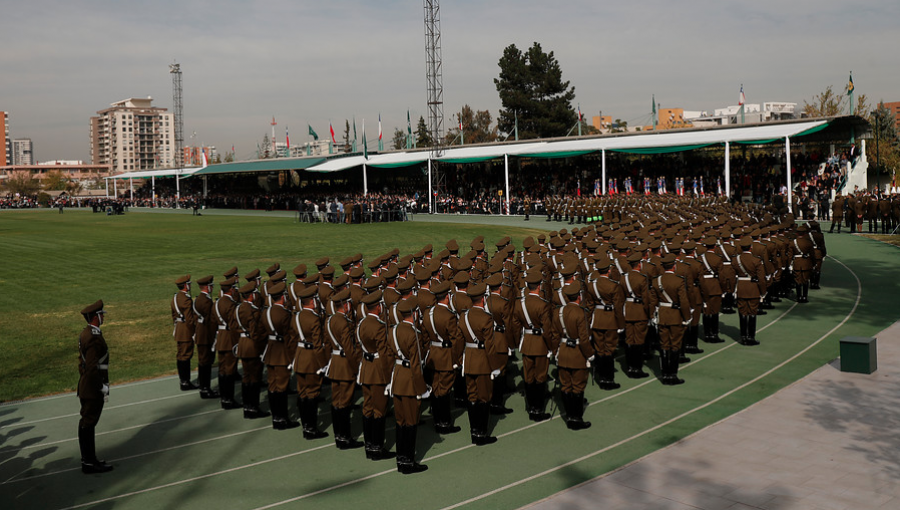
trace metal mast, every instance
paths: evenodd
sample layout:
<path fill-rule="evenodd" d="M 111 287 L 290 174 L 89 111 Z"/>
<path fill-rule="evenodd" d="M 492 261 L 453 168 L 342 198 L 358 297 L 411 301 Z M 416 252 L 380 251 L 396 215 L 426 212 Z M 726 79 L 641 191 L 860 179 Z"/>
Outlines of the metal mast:
<path fill-rule="evenodd" d="M 182 168 L 185 166 L 183 146 L 183 117 L 182 94 L 182 74 L 178 63 L 169 64 L 170 73 L 173 80 L 173 107 L 175 135 L 175 148 L 177 156 L 173 159 L 173 163 L 177 162 L 177 166 Z"/>
<path fill-rule="evenodd" d="M 432 140 L 432 160 L 442 154 L 443 136 L 443 98 L 440 11 L 439 0 L 424 0 L 425 40 L 427 100 L 429 129 Z M 445 179 L 442 172 L 434 165 L 433 193 L 436 197 L 441 195 L 445 187 Z"/>

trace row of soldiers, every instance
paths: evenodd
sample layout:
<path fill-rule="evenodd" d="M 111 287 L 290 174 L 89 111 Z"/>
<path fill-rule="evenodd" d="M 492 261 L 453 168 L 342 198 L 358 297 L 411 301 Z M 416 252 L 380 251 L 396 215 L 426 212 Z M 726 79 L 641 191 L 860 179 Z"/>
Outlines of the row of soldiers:
<path fill-rule="evenodd" d="M 900 195 L 892 194 L 861 192 L 853 193 L 843 196 L 839 191 L 831 205 L 832 213 L 832 223 L 828 233 L 833 233 L 837 225 L 837 234 L 841 232 L 842 223 L 849 229 L 851 233 L 862 233 L 864 220 L 868 222 L 868 233 L 878 233 L 878 224 L 881 223 L 881 234 L 891 234 L 900 224 Z"/>
<path fill-rule="evenodd" d="M 625 375 L 631 378 L 649 377 L 642 367 L 658 347 L 662 384 L 679 385 L 678 364 L 689 361 L 685 354 L 703 352 L 698 345 L 701 316 L 706 343 L 719 343 L 719 312 L 740 314 L 742 345 L 756 345 L 756 315 L 794 289 L 797 301 L 805 303 L 810 283 L 817 287 L 825 245 L 818 226 L 795 225 L 789 216 L 781 222 L 753 207 L 713 204 L 706 208 L 685 208 L 682 203 L 654 199 L 654 206 L 624 209 L 621 221 L 526 238 L 519 252 L 508 237 L 499 240 L 491 257 L 480 235 L 465 254 L 454 239 L 436 254 L 431 245 L 405 257 L 396 249 L 365 264 L 361 253 L 341 260 L 339 272 L 327 257 L 317 260 L 315 273 L 302 264 L 294 268 L 292 283 L 278 263 L 268 268 L 265 283 L 257 269 L 239 278 L 236 266 L 225 272 L 218 299 L 212 300 L 213 276 L 199 279 L 200 295 L 192 301 L 190 275 L 179 278 L 171 307 L 180 358 L 195 342 L 199 349 L 219 357 L 219 396 L 223 409 L 242 407 L 234 399 L 238 360 L 242 366 L 242 398 L 245 419 L 268 416 L 258 401 L 265 368 L 273 427 L 281 431 L 302 425 L 305 439 L 326 437 L 316 424 L 322 384 L 331 384 L 331 415 L 336 445 L 343 450 L 365 446 L 367 458 L 378 460 L 395 456 L 384 448 L 385 418 L 392 400 L 397 427 L 397 466 L 403 474 L 426 469 L 414 460 L 421 401 L 429 400 L 436 433 L 449 435 L 462 429 L 453 423 L 453 400 L 465 402 L 473 444 L 484 445 L 497 441 L 488 431 L 489 415 L 511 413 L 504 401 L 516 351 L 521 357 L 526 411 L 532 421 L 545 421 L 551 361 L 555 366 L 567 427 L 576 431 L 592 425 L 583 419 L 584 394 L 591 370 L 600 389 L 616 390 L 614 356 L 620 343 L 626 351 Z M 350 416 L 356 387 L 362 387 L 364 444 L 351 437 Z M 216 393 L 209 388 L 209 357 L 200 356 L 200 395 L 209 398 Z M 288 393 L 292 373 L 295 378 L 300 423 L 289 418 Z M 179 363 L 182 389 L 191 389 L 189 363 L 185 374 Z"/>

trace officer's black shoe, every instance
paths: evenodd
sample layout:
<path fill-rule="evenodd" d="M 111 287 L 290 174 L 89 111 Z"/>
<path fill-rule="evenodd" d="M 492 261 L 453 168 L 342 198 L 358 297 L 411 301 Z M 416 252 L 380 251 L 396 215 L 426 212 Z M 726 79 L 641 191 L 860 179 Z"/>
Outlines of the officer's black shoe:
<path fill-rule="evenodd" d="M 220 397 L 219 392 L 211 389 L 212 388 L 201 388 L 200 395 L 201 399 L 215 399 Z"/>
<path fill-rule="evenodd" d="M 305 427 L 303 431 L 303 435 L 304 439 L 311 440 L 319 439 L 324 438 L 329 436 L 328 432 L 321 431 L 314 427 L 305 428 Z"/>
<path fill-rule="evenodd" d="M 765 311 L 762 306 L 760 306 L 757 311 L 757 315 L 767 315 L 768 312 Z"/>
<path fill-rule="evenodd" d="M 296 428 L 301 425 L 296 421 L 291 420 L 287 419 L 288 420 L 273 420 L 273 429 L 278 430 L 286 430 Z"/>
<path fill-rule="evenodd" d="M 509 414 L 514 412 L 513 409 L 505 407 L 502 403 L 497 404 L 491 403 L 490 408 L 490 414 L 495 415 L 504 415 Z"/>
<path fill-rule="evenodd" d="M 255 408 L 251 407 L 249 408 L 245 406 L 243 410 L 243 414 L 245 419 L 255 419 L 264 418 L 270 416 L 270 412 L 263 411 L 256 407 Z"/>
<path fill-rule="evenodd" d="M 492 444 L 497 442 L 497 438 L 495 436 L 483 435 L 472 436 L 472 443 L 478 446 L 482 446 Z"/>
<path fill-rule="evenodd" d="M 221 408 L 225 410 L 230 410 L 235 409 L 242 408 L 242 404 L 238 403 L 233 400 L 227 399 L 223 399 L 219 402 L 221 403 Z"/>
<path fill-rule="evenodd" d="M 679 385 L 685 382 L 683 379 L 677 377 L 678 367 L 678 356 L 677 352 L 671 351 L 664 352 L 663 364 L 666 368 L 663 373 L 662 383 L 665 385 Z"/>
<path fill-rule="evenodd" d="M 192 383 L 193 382 L 187 381 L 181 381 L 180 384 L 180 390 L 183 391 L 190 391 L 199 389 L 200 388 Z"/>
<path fill-rule="evenodd" d="M 626 368 L 625 373 L 627 377 L 634 379 L 640 379 L 648 377 L 650 376 L 642 370 L 642 367 L 644 359 L 643 353 L 644 347 L 643 345 L 628 345 L 626 348 Z"/>
<path fill-rule="evenodd" d="M 417 426 L 397 426 L 396 430 L 397 436 L 397 463 L 398 471 L 402 474 L 413 474 L 422 472 L 428 469 L 427 465 L 417 463 L 415 460 L 415 453 Z"/>
<path fill-rule="evenodd" d="M 777 294 L 776 294 L 774 294 L 770 296 L 769 300 L 773 303 L 779 303 L 783 301 L 778 296 Z"/>
<path fill-rule="evenodd" d="M 96 474 L 108 472 L 114 470 L 113 466 L 108 464 L 101 460 L 96 459 L 91 461 L 82 460 L 81 467 L 83 474 Z"/>
<path fill-rule="evenodd" d="M 176 363 L 178 373 L 180 381 L 180 391 L 186 391 L 196 390 L 200 387 L 193 384 L 190 379 L 190 360 L 178 360 Z"/>
<path fill-rule="evenodd" d="M 544 421 L 550 418 L 550 414 L 543 411 L 535 411 L 529 414 L 529 418 L 531 421 L 538 422 Z"/>
<path fill-rule="evenodd" d="M 420 464 L 414 461 L 410 462 L 405 462 L 401 463 L 398 459 L 398 471 L 402 474 L 414 474 L 422 472 L 428 470 L 428 465 Z"/>
<path fill-rule="evenodd" d="M 351 436 L 351 426 L 350 419 L 351 407 L 344 408 L 332 408 L 333 426 L 335 434 L 335 443 L 338 449 L 343 450 L 359 448 L 365 445 Z"/>
<path fill-rule="evenodd" d="M 462 431 L 460 426 L 445 424 L 435 424 L 435 430 L 436 432 L 443 435 L 456 433 Z"/>
<path fill-rule="evenodd" d="M 596 357 L 596 365 L 595 378 L 599 387 L 604 390 L 611 391 L 619 388 L 622 386 L 614 381 L 615 368 L 613 355 Z"/>

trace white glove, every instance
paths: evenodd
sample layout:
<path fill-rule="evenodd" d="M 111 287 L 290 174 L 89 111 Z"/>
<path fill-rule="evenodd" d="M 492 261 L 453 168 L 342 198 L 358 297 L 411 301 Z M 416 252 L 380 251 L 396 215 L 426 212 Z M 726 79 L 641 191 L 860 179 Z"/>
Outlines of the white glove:
<path fill-rule="evenodd" d="M 501 372 L 500 368 L 495 370 L 493 370 L 490 374 L 490 379 L 493 380 L 500 376 Z"/>
<path fill-rule="evenodd" d="M 392 383 L 391 383 L 386 386 L 384 394 L 386 395 L 384 396 L 390 396 L 391 394 L 392 387 Z"/>
<path fill-rule="evenodd" d="M 549 350 L 546 356 L 549 360 L 552 360 L 553 358 L 553 352 Z"/>
<path fill-rule="evenodd" d="M 683 327 L 684 326 L 688 326 L 690 324 L 691 320 L 689 319 L 682 322 Z"/>
<path fill-rule="evenodd" d="M 514 350 L 512 348 L 508 348 L 508 356 L 512 356 L 514 354 Z"/>
<path fill-rule="evenodd" d="M 620 334 L 624 332 L 625 331 L 623 327 L 622 329 L 617 329 L 617 333 Z"/>
<path fill-rule="evenodd" d="M 101 387 L 101 392 L 104 396 L 108 396 L 110 391 L 109 385 L 107 383 L 103 383 Z"/>
<path fill-rule="evenodd" d="M 293 363 L 292 363 L 288 365 L 287 369 L 289 372 L 293 370 Z"/>
<path fill-rule="evenodd" d="M 592 357 L 587 358 L 586 363 L 587 368 L 591 368 L 592 364 L 590 363 L 595 359 L 595 355 L 590 356 Z"/>
<path fill-rule="evenodd" d="M 427 388 L 426 392 L 422 394 L 417 396 L 418 401 L 419 400 L 424 400 L 428 398 L 431 394 L 432 390 L 432 386 L 427 386 Z"/>
<path fill-rule="evenodd" d="M 455 370 L 459 368 L 459 365 L 457 364 L 453 364 L 452 368 L 454 369 L 452 370 Z"/>

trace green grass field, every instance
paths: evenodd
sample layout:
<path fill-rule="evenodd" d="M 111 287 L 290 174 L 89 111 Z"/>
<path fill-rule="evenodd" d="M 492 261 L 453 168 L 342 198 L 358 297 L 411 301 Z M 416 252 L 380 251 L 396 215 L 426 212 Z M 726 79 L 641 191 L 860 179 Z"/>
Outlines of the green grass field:
<path fill-rule="evenodd" d="M 171 335 L 170 302 L 176 278 L 189 272 L 195 279 L 212 273 L 220 283 L 223 272 L 236 264 L 243 275 L 258 267 L 262 271 L 276 261 L 289 273 L 298 263 L 306 263 L 314 273 L 314 260 L 327 255 L 335 266 L 344 257 L 361 252 L 367 260 L 398 247 L 402 254 L 415 252 L 428 243 L 441 247 L 452 237 L 464 248 L 476 235 L 483 235 L 489 245 L 509 234 L 520 247 L 522 239 L 536 231 L 523 228 L 455 223 L 436 224 L 419 221 L 365 225 L 302 224 L 283 214 L 247 216 L 207 214 L 193 218 L 189 211 L 167 212 L 131 212 L 120 217 L 81 211 L 68 211 L 60 216 L 55 210 L 7 211 L 0 213 L 0 232 L 4 270 L 0 277 L 0 334 L 4 347 L 0 353 L 0 402 L 72 390 L 77 383 L 77 340 L 84 323 L 78 311 L 100 298 L 109 314 L 103 331 L 111 346 L 113 384 L 174 372 L 174 344 Z"/>
<path fill-rule="evenodd" d="M 506 403 L 516 412 L 490 421 L 499 442 L 483 449 L 470 445 L 465 416 L 455 411 L 462 433 L 438 437 L 425 405 L 417 452 L 431 468 L 420 476 L 397 475 L 393 462 L 368 462 L 361 451 L 337 451 L 332 438 L 304 442 L 299 433 L 273 431 L 269 420 L 244 420 L 239 411 L 222 411 L 216 401 L 200 400 L 195 392 L 179 392 L 175 378 L 165 377 L 114 387 L 98 428 L 98 452 L 115 466 L 115 472 L 87 477 L 78 470 L 78 446 L 74 438 L 79 402 L 70 394 L 0 405 L 0 508 L 227 508 L 232 509 L 292 508 L 343 509 L 364 504 L 367 508 L 517 508 L 618 468 L 750 406 L 836 358 L 843 336 L 872 336 L 900 318 L 899 248 L 859 236 L 827 235 L 828 253 L 820 290 L 811 291 L 809 305 L 786 300 L 759 320 L 758 347 L 746 348 L 733 341 L 738 334 L 736 315 L 722 316 L 723 344 L 700 344 L 705 351 L 679 370 L 687 384 L 675 387 L 662 386 L 656 378 L 632 380 L 616 375 L 623 388 L 609 393 L 589 384 L 585 417 L 595 426 L 576 433 L 566 429 L 553 403 L 554 419 L 539 424 L 528 421 L 521 395 L 511 394 Z M 364 226 L 299 225 L 287 217 L 131 213 L 123 217 L 40 211 L 0 213 L 0 234 L 7 267 L 0 282 L 2 304 L 0 385 L 4 400 L 71 389 L 77 379 L 75 345 L 82 323 L 77 310 L 101 296 L 108 304 L 110 322 L 104 329 L 112 351 L 111 372 L 115 382 L 172 373 L 174 353 L 168 307 L 175 277 L 184 273 L 219 275 L 234 263 L 244 272 L 277 261 L 288 268 L 326 254 L 336 259 L 360 251 L 370 258 L 396 246 L 404 253 L 454 237 L 464 242 L 481 233 L 490 241 L 508 234 L 519 244 L 528 227 L 560 229 L 562 223 L 524 222 L 520 219 L 421 217 L 410 223 Z M 320 407 L 320 425 L 331 429 L 327 405 Z M 388 445 L 393 447 L 393 420 L 389 420 Z M 361 434 L 361 423 L 355 415 L 353 434 Z M 657 371 L 656 359 L 647 365 Z"/>

